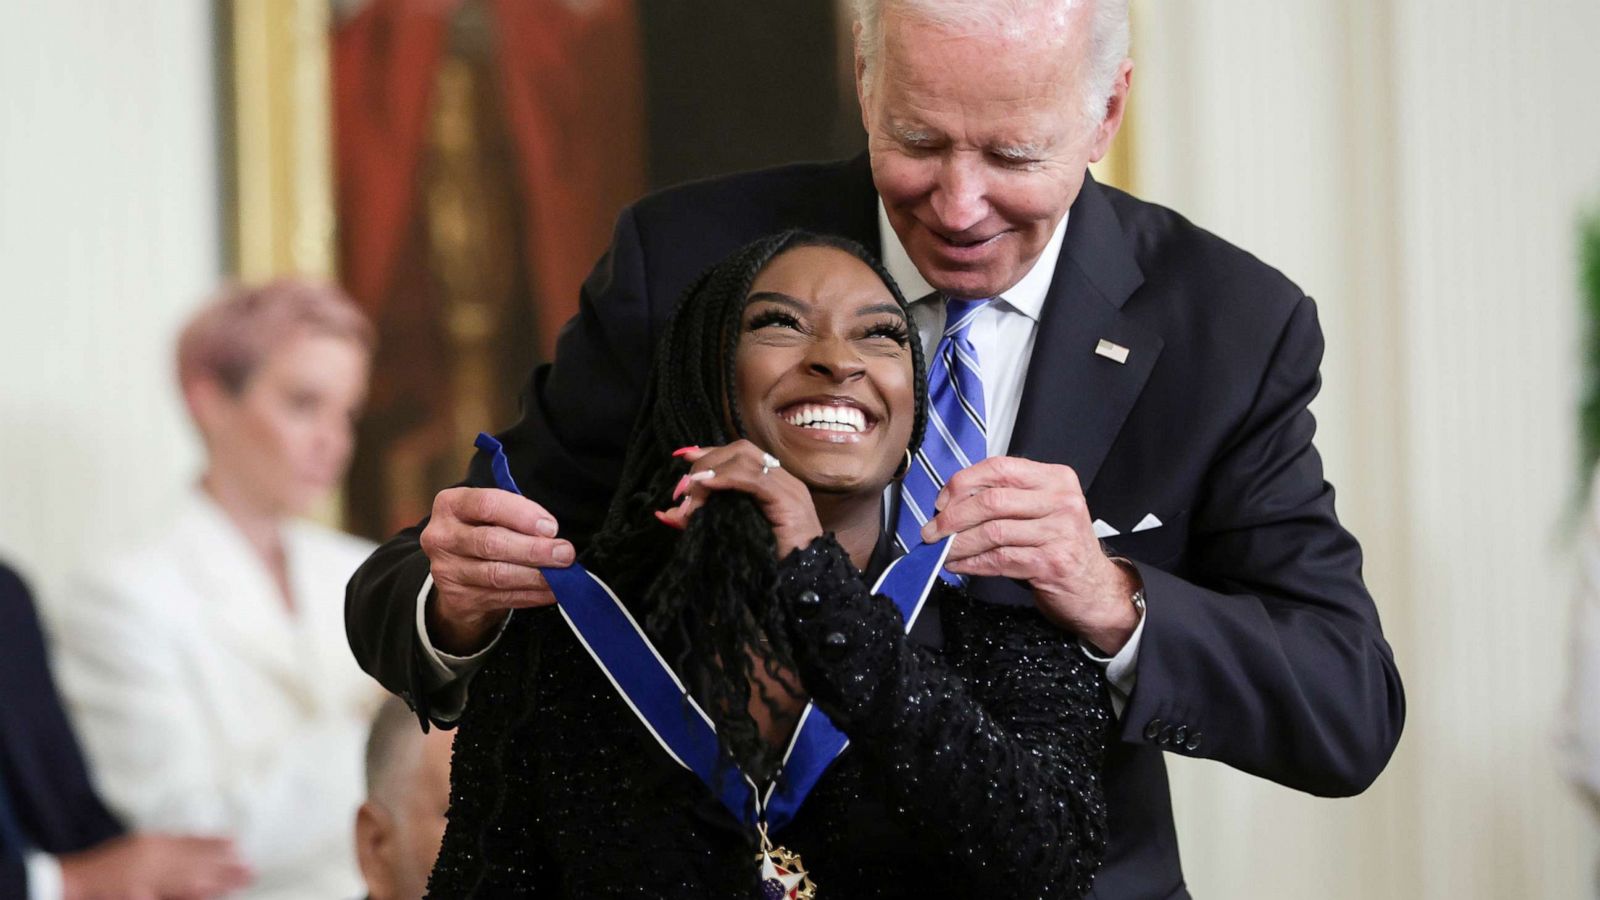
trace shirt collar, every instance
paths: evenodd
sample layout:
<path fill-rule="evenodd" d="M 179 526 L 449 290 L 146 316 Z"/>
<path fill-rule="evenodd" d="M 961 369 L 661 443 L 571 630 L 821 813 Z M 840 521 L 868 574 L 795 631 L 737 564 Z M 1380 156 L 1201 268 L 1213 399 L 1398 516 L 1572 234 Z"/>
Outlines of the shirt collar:
<path fill-rule="evenodd" d="M 1019 282 L 1001 295 L 1001 300 L 1015 310 L 1037 322 L 1055 272 L 1071 212 L 1064 215 L 1035 264 Z M 878 202 L 878 226 L 884 266 L 899 286 L 906 299 L 913 303 L 933 292 L 933 288 L 916 268 L 889 222 L 881 197 Z"/>

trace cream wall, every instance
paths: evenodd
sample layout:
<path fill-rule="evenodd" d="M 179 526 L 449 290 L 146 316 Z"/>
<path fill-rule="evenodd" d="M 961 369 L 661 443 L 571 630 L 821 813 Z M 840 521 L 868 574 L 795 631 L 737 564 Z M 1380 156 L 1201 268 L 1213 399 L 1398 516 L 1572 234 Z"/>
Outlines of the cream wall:
<path fill-rule="evenodd" d="M 172 387 L 171 342 L 177 325 L 219 276 L 216 123 L 210 5 L 199 0 L 151 3 L 25 1 L 0 11 L 0 323 L 0 555 L 27 572 L 47 596 L 76 561 L 109 542 L 125 539 L 167 504 L 193 470 L 198 454 Z"/>
<path fill-rule="evenodd" d="M 1197 896 L 1237 898 L 1565 898 L 1592 895 L 1596 829 L 1558 776 L 1551 742 L 1559 712 L 1571 560 L 1560 534 L 1572 495 L 1577 367 L 1575 221 L 1579 208 L 1600 202 L 1599 6 L 1591 2 L 1449 0 L 1135 0 L 1139 24 L 1134 106 L 1141 190 L 1280 266 L 1318 300 L 1329 341 L 1319 440 L 1346 519 L 1368 548 L 1367 571 L 1406 681 L 1410 715 L 1398 757 L 1376 787 L 1358 800 L 1325 801 L 1304 797 L 1213 765 L 1172 759 L 1185 867 Z"/>

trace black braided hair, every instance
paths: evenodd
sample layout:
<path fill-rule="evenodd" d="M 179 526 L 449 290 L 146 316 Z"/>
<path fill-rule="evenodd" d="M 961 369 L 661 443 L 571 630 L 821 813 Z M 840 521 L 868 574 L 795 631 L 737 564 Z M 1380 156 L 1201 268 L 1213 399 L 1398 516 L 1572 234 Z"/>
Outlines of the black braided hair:
<path fill-rule="evenodd" d="M 689 692 L 711 716 L 728 757 L 753 776 L 764 779 L 772 774 L 778 756 L 764 742 L 748 710 L 752 659 L 760 659 L 767 673 L 777 679 L 779 669 L 793 670 L 792 653 L 775 609 L 776 549 L 770 526 L 752 498 L 737 492 L 716 492 L 681 533 L 660 524 L 651 513 L 672 504 L 671 492 L 690 464 L 669 455 L 680 446 L 717 446 L 746 435 L 737 400 L 735 356 L 751 283 L 773 258 L 786 250 L 808 246 L 834 247 L 861 259 L 879 276 L 906 316 L 914 376 L 914 416 L 910 447 L 919 445 L 925 428 L 927 403 L 923 353 L 907 303 L 893 279 L 868 250 L 848 239 L 793 230 L 752 242 L 700 275 L 683 294 L 659 341 L 625 459 L 623 472 L 605 520 L 578 561 L 607 580 L 641 620 L 655 644 L 678 649 L 670 661 Z M 476 834 L 481 867 L 469 896 L 480 896 L 496 866 L 490 838 L 503 812 L 508 758 L 537 707 L 542 640 L 537 629 L 526 629 L 521 661 L 521 709 L 494 743 L 494 799 Z M 776 701 L 761 686 L 762 698 L 776 713 Z"/>
<path fill-rule="evenodd" d="M 673 506 L 672 491 L 690 464 L 670 455 L 679 446 L 721 446 L 746 435 L 735 380 L 735 358 L 750 287 L 760 272 L 779 254 L 798 247 L 823 246 L 842 250 L 863 261 L 878 275 L 906 316 L 915 378 L 912 447 L 919 445 L 925 426 L 927 398 L 921 345 L 905 299 L 884 267 L 860 244 L 841 238 L 792 230 L 752 242 L 702 274 L 683 295 L 658 344 L 616 493 L 605 519 L 580 561 L 606 579 L 633 608 L 655 643 L 677 651 L 669 661 L 713 721 L 724 749 L 747 773 L 769 776 L 777 759 L 748 712 L 753 657 L 776 679 L 780 668 L 793 671 L 793 658 L 773 599 L 778 567 L 772 528 L 752 497 L 736 492 L 716 492 L 680 533 L 657 522 L 652 512 Z M 761 686 L 762 698 L 776 713 L 776 703 Z"/>

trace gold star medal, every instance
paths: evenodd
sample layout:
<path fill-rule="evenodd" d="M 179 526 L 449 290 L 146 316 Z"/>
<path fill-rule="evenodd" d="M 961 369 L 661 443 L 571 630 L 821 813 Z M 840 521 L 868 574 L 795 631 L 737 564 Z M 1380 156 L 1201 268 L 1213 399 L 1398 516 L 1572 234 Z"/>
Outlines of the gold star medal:
<path fill-rule="evenodd" d="M 813 900 L 816 896 L 816 887 L 804 869 L 800 856 L 780 846 L 775 846 L 767 835 L 765 822 L 759 826 L 762 848 L 756 857 L 761 869 L 760 882 L 760 900 Z"/>

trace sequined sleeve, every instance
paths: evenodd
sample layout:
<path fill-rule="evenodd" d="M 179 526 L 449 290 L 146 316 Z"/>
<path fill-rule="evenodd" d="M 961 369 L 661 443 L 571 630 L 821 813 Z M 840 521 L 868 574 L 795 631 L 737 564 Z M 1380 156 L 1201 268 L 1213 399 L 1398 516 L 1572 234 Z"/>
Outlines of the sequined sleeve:
<path fill-rule="evenodd" d="M 800 676 L 813 698 L 881 774 L 893 806 L 904 811 L 911 829 L 945 848 L 944 856 L 996 896 L 1078 897 L 1087 892 L 1105 851 L 1106 809 L 1099 775 L 1114 721 L 1101 672 L 1078 652 L 1072 640 L 1030 609 L 994 607 L 940 587 L 946 646 L 939 659 L 906 640 L 901 616 L 889 600 L 871 595 L 837 542 L 826 535 L 782 561 L 779 593 L 788 613 Z"/>

